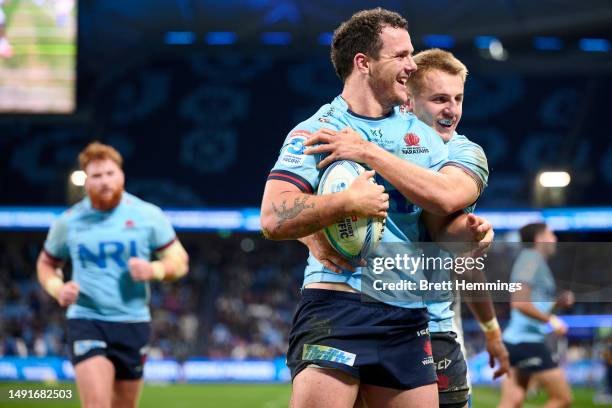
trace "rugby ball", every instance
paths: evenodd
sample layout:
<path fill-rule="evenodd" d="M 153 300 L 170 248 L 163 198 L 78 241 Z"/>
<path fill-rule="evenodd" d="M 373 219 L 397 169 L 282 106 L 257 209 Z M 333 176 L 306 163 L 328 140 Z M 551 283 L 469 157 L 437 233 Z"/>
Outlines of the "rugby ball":
<path fill-rule="evenodd" d="M 324 229 L 324 234 L 333 248 L 347 259 L 354 260 L 365 258 L 374 251 L 381 239 L 384 231 L 385 219 L 368 217 L 346 216 Z M 333 163 L 324 171 L 318 186 L 317 194 L 322 195 L 340 192 L 348 188 L 357 177 L 366 170 L 363 166 L 355 162 L 346 160 L 341 160 Z M 374 179 L 370 180 L 375 183 Z"/>

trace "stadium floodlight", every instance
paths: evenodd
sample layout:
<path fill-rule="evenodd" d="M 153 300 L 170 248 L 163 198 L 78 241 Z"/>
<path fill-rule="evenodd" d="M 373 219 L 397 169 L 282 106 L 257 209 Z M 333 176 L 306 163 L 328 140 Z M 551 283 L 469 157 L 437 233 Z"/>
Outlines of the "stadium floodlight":
<path fill-rule="evenodd" d="M 508 54 L 503 45 L 501 41 L 497 39 L 495 39 L 490 42 L 489 47 L 488 49 L 490 54 L 493 59 L 499 61 L 503 61 L 507 59 L 508 58 Z"/>
<path fill-rule="evenodd" d="M 542 187 L 551 188 L 558 187 L 560 188 L 565 187 L 571 183 L 571 177 L 569 173 L 564 171 L 544 171 L 539 174 L 538 179 L 539 183 Z"/>
<path fill-rule="evenodd" d="M 73 185 L 80 187 L 84 186 L 85 182 L 85 181 L 87 177 L 84 171 L 80 170 L 79 170 L 72 172 L 70 176 L 70 180 Z"/>

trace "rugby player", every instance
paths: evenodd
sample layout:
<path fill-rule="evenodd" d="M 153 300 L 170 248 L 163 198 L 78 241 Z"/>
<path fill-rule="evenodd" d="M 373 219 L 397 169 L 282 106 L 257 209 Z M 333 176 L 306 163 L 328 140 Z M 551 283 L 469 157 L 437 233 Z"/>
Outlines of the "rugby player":
<path fill-rule="evenodd" d="M 149 280 L 173 280 L 184 276 L 188 270 L 188 256 L 178 240 L 170 223 L 159 208 L 124 191 L 123 160 L 119 152 L 110 146 L 93 141 L 79 155 L 79 164 L 87 176 L 85 187 L 87 197 L 63 213 L 51 227 L 37 262 L 37 273 L 40 284 L 63 307 L 68 307 L 68 341 L 82 407 L 137 407 L 142 385 L 143 367 L 150 335 Z M 72 279 L 64 283 L 62 268 L 66 259 L 72 260 Z"/>
<path fill-rule="evenodd" d="M 268 178 L 262 203 L 261 221 L 264 234 L 271 239 L 296 239 L 308 236 L 348 214 L 369 217 L 388 216 L 383 242 L 412 242 L 418 239 L 418 221 L 421 210 L 405 196 L 414 177 L 411 171 L 439 170 L 447 161 L 447 147 L 433 129 L 398 107 L 407 103 L 406 82 L 416 67 L 412 57 L 413 49 L 405 20 L 395 13 L 380 8 L 358 12 L 336 30 L 332 42 L 332 62 L 344 85 L 342 94 L 292 130 L 286 138 L 278 159 Z M 396 305 L 361 301 L 361 268 L 335 273 L 310 255 L 305 273 L 304 287 L 291 330 L 288 360 L 293 379 L 292 406 L 353 407 L 360 392 L 368 406 L 432 407 L 438 404 L 436 378 L 427 326 L 427 314 L 424 302 L 417 300 Z M 384 193 L 383 188 L 368 182 L 374 171 L 365 172 L 345 191 L 323 196 L 311 195 L 319 182 L 319 169 L 338 157 L 338 150 L 326 157 L 313 150 L 305 154 L 304 145 L 311 140 L 331 146 L 338 137 L 349 142 L 338 144 L 357 154 L 369 154 L 382 163 L 378 171 L 389 194 Z M 473 196 L 469 200 L 456 196 L 436 201 L 436 211 L 446 216 L 473 203 L 478 195 L 478 188 L 471 178 Z M 432 171 L 434 188 L 457 187 L 447 179 L 439 180 Z M 466 177 L 462 169 L 448 170 L 455 176 Z M 369 164 L 369 160 L 356 160 Z"/>
<path fill-rule="evenodd" d="M 567 325 L 551 312 L 557 307 L 570 307 L 574 302 L 574 294 L 569 291 L 563 291 L 557 297 L 555 280 L 546 260 L 555 254 L 557 237 L 544 223 L 533 223 L 520 228 L 521 240 L 526 248 L 521 251 L 513 266 L 510 281 L 522 283 L 522 289 L 512 294 L 510 322 L 503 332 L 503 338 L 510 355 L 511 375 L 502 382 L 502 397 L 499 408 L 521 407 L 525 399 L 529 382 L 534 381 L 544 388 L 549 397 L 546 407 L 570 407 L 572 400 L 572 393 L 563 371 L 558 365 L 545 343 L 548 330 L 547 325 L 551 326 L 555 335 L 564 336 L 567 332 Z"/>
<path fill-rule="evenodd" d="M 476 198 L 472 193 L 475 186 L 480 195 L 487 182 L 488 168 L 485 155 L 481 148 L 464 137 L 456 134 L 455 130 L 461 118 L 465 79 L 467 75 L 467 68 L 450 53 L 436 49 L 419 52 L 413 57 L 418 69 L 407 81 L 408 101 L 406 108 L 437 131 L 449 148 L 449 162 L 445 164 L 454 168 L 442 167 L 440 178 L 447 177 L 448 172 L 461 179 L 454 192 L 465 195 L 457 197 L 467 202 Z M 432 334 L 433 353 L 437 371 L 440 406 L 449 407 L 464 407 L 469 399 L 469 386 L 467 378 L 467 366 L 460 342 L 461 329 L 453 323 L 454 317 L 452 293 L 436 292 L 434 299 L 426 302 L 430 318 L 429 329 Z M 501 340 L 501 333 L 490 298 L 478 293 L 479 302 L 469 302 L 482 324 L 487 340 L 487 348 L 491 357 L 490 364 L 497 360 L 500 365 L 493 376 L 497 377 L 508 371 L 507 352 Z M 319 233 L 300 240 L 308 246 L 312 254 L 330 269 L 340 272 L 339 268 L 352 269 L 351 264 L 334 251 Z M 465 219 L 465 214 L 458 213 L 448 217 L 442 217 L 423 211 L 423 219 L 428 228 L 423 240 L 428 240 L 431 236 L 438 241 L 448 240 L 447 236 L 439 234 L 442 225 L 457 219 Z M 408 194 L 409 199 L 425 203 L 426 210 L 436 211 L 435 205 L 427 200 L 437 192 L 428 190 L 430 186 L 419 186 L 415 182 Z M 487 221 L 471 214 L 467 220 L 471 228 L 491 228 Z M 363 160 L 367 158 L 349 155 L 341 157 L 356 160 Z M 470 213 L 475 205 L 471 205 L 462 212 Z M 486 241 L 492 240 L 492 229 Z M 466 174 L 455 173 L 458 169 Z"/>
<path fill-rule="evenodd" d="M 438 49 L 431 49 L 417 53 L 414 58 L 418 69 L 410 78 L 407 84 L 409 96 L 408 108 L 420 119 L 434 128 L 447 144 L 449 151 L 449 160 L 459 166 L 472 177 L 481 192 L 488 181 L 488 168 L 485 154 L 480 147 L 468 141 L 466 137 L 456 133 L 456 129 L 461 119 L 464 96 L 464 87 L 468 72 L 466 66 L 449 52 Z M 467 406 L 470 389 L 464 349 L 462 342 L 463 337 L 460 324 L 459 299 L 451 300 L 442 293 L 436 293 L 436 299 L 427 303 L 430 319 L 429 328 L 432 339 L 432 348 L 437 371 L 440 406 L 450 408 Z M 496 360 L 499 366 L 494 373 L 495 379 L 509 371 L 508 353 L 502 341 L 500 328 L 490 296 L 487 292 L 469 293 L 464 299 L 478 320 L 485 335 L 487 350 L 490 356 L 490 366 L 494 367 Z M 472 280 L 485 280 L 482 270 L 473 270 L 463 276 Z M 435 222 L 429 213 L 423 212 L 423 219 L 427 222 Z M 475 206 L 471 205 L 463 211 L 470 214 Z M 429 230 L 437 230 L 430 225 Z"/>

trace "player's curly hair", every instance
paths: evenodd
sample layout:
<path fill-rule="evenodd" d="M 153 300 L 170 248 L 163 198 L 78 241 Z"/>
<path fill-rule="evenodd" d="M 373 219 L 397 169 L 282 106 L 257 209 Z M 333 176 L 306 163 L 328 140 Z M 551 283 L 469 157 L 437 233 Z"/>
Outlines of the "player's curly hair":
<path fill-rule="evenodd" d="M 349 20 L 342 23 L 334 32 L 331 47 L 331 59 L 336 72 L 340 79 L 344 82 L 351 73 L 353 69 L 353 62 L 354 56 L 358 53 L 362 53 L 377 60 L 383 44 L 380 35 L 384 27 L 389 26 L 395 28 L 408 29 L 408 22 L 399 14 L 379 7 L 374 9 L 360 11 L 354 14 Z"/>
<path fill-rule="evenodd" d="M 123 164 L 123 159 L 120 153 L 114 148 L 112 146 L 103 144 L 97 141 L 94 141 L 85 147 L 80 153 L 78 157 L 80 169 L 84 171 L 91 161 L 109 159 L 116 163 L 121 169 Z"/>
<path fill-rule="evenodd" d="M 413 72 L 409 77 L 406 85 L 413 93 L 418 94 L 422 91 L 424 78 L 426 73 L 432 70 L 438 70 L 446 73 L 450 75 L 457 75 L 461 77 L 463 83 L 465 83 L 468 73 L 467 67 L 451 53 L 437 48 L 432 48 L 415 54 L 413 58 L 417 66 L 417 71 Z"/>

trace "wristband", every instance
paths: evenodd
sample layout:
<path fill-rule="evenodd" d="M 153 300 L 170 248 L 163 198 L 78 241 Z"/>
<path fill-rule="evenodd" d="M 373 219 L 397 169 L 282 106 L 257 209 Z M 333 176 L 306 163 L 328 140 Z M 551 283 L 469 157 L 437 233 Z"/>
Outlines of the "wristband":
<path fill-rule="evenodd" d="M 553 314 L 551 314 L 549 318 L 548 322 L 554 330 L 557 330 L 565 326 L 565 324 L 560 318 Z"/>
<path fill-rule="evenodd" d="M 160 281 L 163 280 L 166 275 L 166 271 L 164 266 L 162 262 L 160 261 L 155 261 L 151 263 L 151 265 L 153 272 L 153 276 L 155 279 Z"/>
<path fill-rule="evenodd" d="M 500 326 L 496 317 L 495 317 L 490 320 L 486 322 L 479 322 L 479 324 L 483 332 L 488 333 L 486 332 L 491 332 L 495 331 L 500 330 Z"/>
<path fill-rule="evenodd" d="M 59 277 L 55 276 L 53 276 L 45 281 L 44 285 L 44 289 L 54 298 L 57 299 L 60 291 L 64 284 L 64 282 Z"/>

